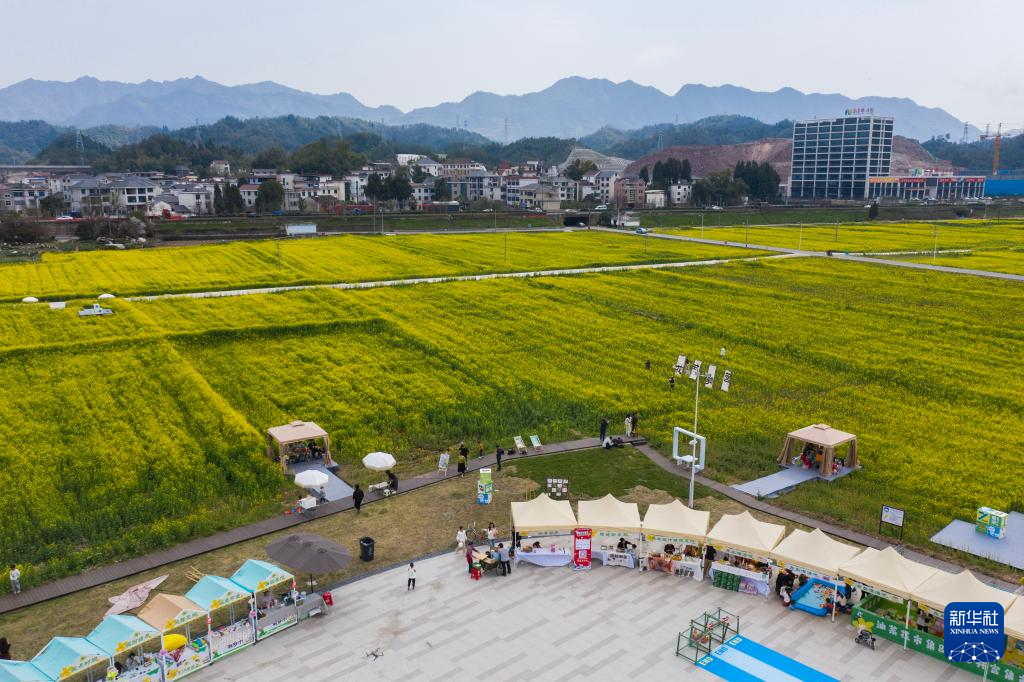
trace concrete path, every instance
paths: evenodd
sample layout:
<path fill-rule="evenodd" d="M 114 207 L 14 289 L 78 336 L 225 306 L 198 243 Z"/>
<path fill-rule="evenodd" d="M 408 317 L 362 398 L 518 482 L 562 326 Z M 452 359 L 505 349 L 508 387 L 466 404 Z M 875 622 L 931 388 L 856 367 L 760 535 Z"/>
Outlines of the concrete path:
<path fill-rule="evenodd" d="M 126 298 L 131 301 L 140 301 L 175 298 L 209 298 L 254 295 L 315 289 L 338 289 L 343 290 L 364 289 L 455 282 L 478 281 L 494 279 L 546 277 L 653 269 L 677 268 L 715 265 L 735 261 L 750 261 L 775 258 L 788 257 L 799 254 L 784 253 L 783 255 L 659 263 L 649 263 L 579 268 L 526 271 L 472 275 L 449 276 L 361 282 L 350 282 L 241 289 L 200 292 L 177 293 L 131 297 Z"/>
<path fill-rule="evenodd" d="M 451 552 L 418 562 L 416 591 L 407 591 L 404 565 L 331 590 L 336 605 L 329 613 L 280 632 L 189 677 L 197 682 L 251 682 L 365 680 L 443 680 L 534 681 L 689 680 L 709 682 L 718 679 L 676 654 L 677 634 L 703 613 L 721 607 L 738 617 L 740 634 L 842 681 L 896 682 L 906 680 L 960 682 L 982 679 L 938 660 L 879 638 L 875 651 L 855 644 L 849 617 L 832 620 L 780 607 L 778 600 L 728 591 L 689 578 L 599 565 L 587 572 L 520 564 L 509 577 L 486 575 L 479 581 L 468 579 L 464 558 Z"/>

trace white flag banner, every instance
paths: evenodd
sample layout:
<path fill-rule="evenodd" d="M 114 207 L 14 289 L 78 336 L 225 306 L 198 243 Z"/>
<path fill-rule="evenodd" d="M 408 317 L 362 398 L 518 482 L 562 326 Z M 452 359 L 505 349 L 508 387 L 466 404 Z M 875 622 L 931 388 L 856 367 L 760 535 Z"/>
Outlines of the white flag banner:
<path fill-rule="evenodd" d="M 721 386 L 721 391 L 729 392 L 732 375 L 731 370 L 725 370 L 722 381 Z"/>
<path fill-rule="evenodd" d="M 677 357 L 677 362 L 674 367 L 675 374 L 678 376 L 682 375 L 685 369 L 687 362 L 687 358 L 684 354 Z"/>
<path fill-rule="evenodd" d="M 712 364 L 708 367 L 704 383 L 705 388 L 712 388 L 715 379 L 716 373 L 716 365 Z"/>
<path fill-rule="evenodd" d="M 699 375 L 702 364 L 702 360 L 694 360 L 688 377 L 692 380 L 696 380 Z"/>

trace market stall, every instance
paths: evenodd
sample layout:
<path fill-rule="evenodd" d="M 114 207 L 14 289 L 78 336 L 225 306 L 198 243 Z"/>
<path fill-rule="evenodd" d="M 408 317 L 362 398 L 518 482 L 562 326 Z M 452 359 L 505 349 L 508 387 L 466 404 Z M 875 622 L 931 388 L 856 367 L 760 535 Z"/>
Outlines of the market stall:
<path fill-rule="evenodd" d="M 637 550 L 642 540 L 642 526 L 637 503 L 623 502 L 609 494 L 597 500 L 579 501 L 578 506 L 578 527 L 591 529 L 593 534 L 591 555 L 593 559 L 598 559 L 606 566 L 621 566 L 631 568 L 637 567 L 639 558 Z"/>
<path fill-rule="evenodd" d="M 807 532 L 799 529 L 795 529 L 769 553 L 779 569 L 788 569 L 797 576 L 805 575 L 810 579 L 805 586 L 792 593 L 792 608 L 823 616 L 829 613 L 835 618 L 835 594 L 840 589 L 845 589 L 838 567 L 848 562 L 861 552 L 862 548 L 838 542 L 818 529 Z"/>
<path fill-rule="evenodd" d="M 568 500 L 553 500 L 544 493 L 528 501 L 511 503 L 512 527 L 517 549 L 515 557 L 515 563 L 525 562 L 543 566 L 562 566 L 570 564 L 573 560 L 572 543 L 572 535 L 578 523 Z"/>
<path fill-rule="evenodd" d="M 307 461 L 311 459 L 321 460 L 326 468 L 331 469 L 337 468 L 331 456 L 329 434 L 315 423 L 298 420 L 285 425 L 268 428 L 266 434 L 267 456 L 280 462 L 283 471 L 287 472 L 289 464 L 294 461 Z"/>
<path fill-rule="evenodd" d="M 207 612 L 186 597 L 161 593 L 156 595 L 139 613 L 139 618 L 161 632 L 162 641 L 159 658 L 165 679 L 179 679 L 210 664 L 212 660 L 208 638 L 210 622 Z M 200 633 L 196 634 L 192 630 L 193 624 Z"/>
<path fill-rule="evenodd" d="M 157 652 L 161 649 L 161 632 L 135 616 L 125 615 L 111 615 L 106 617 L 85 637 L 108 655 L 112 666 L 116 663 L 120 666 L 120 671 L 115 679 L 119 682 L 161 682 L 163 678 Z"/>
<path fill-rule="evenodd" d="M 758 521 L 747 510 L 738 514 L 724 515 L 708 533 L 706 542 L 715 549 L 715 559 L 708 568 L 709 575 L 715 586 L 745 593 L 767 596 L 771 593 L 770 551 L 779 543 L 785 532 L 784 525 Z"/>
<path fill-rule="evenodd" d="M 956 574 L 951 574 L 944 571 L 937 571 L 912 591 L 911 597 L 916 604 L 916 613 L 912 613 L 910 622 L 918 628 L 910 633 L 908 640 L 909 648 L 940 658 L 951 664 L 980 674 L 984 672 L 983 667 L 978 664 L 961 664 L 950 662 L 943 652 L 944 612 L 950 602 L 992 602 L 1000 604 L 1006 612 L 1014 602 L 1015 594 L 987 585 L 979 580 L 968 569 Z M 999 679 L 1006 680 L 1013 669 L 1001 663 Z M 1019 674 L 1024 671 L 1018 670 L 1015 674 L 1014 680 L 1020 679 Z"/>
<path fill-rule="evenodd" d="M 1005 613 L 1004 624 L 1004 630 L 1007 636 L 1006 650 L 1002 662 L 1004 666 L 1011 667 L 1015 671 L 1017 676 L 1013 682 L 1024 682 L 1024 597 L 1018 596 Z"/>
<path fill-rule="evenodd" d="M 816 424 L 799 429 L 788 434 L 783 448 L 778 460 L 783 466 L 799 465 L 805 468 L 816 468 L 823 477 L 830 477 L 839 473 L 843 468 L 856 469 L 860 467 L 857 449 L 857 436 L 835 429 L 825 424 Z M 837 447 L 841 456 L 837 458 Z M 845 453 L 840 449 L 845 445 Z"/>
<path fill-rule="evenodd" d="M 852 621 L 860 618 L 877 624 L 873 631 L 877 635 L 907 645 L 909 634 L 912 592 L 936 573 L 936 569 L 903 557 L 893 547 L 887 547 L 882 550 L 868 548 L 840 567 L 840 574 L 853 582 L 869 595 L 852 606 Z"/>
<path fill-rule="evenodd" d="M 253 597 L 257 606 L 256 639 L 260 640 L 298 623 L 298 611 L 295 604 L 297 595 L 295 580 L 293 575 L 270 563 L 249 558 L 229 579 L 247 590 Z M 279 600 L 274 595 L 286 586 L 288 594 Z"/>
<path fill-rule="evenodd" d="M 0 682 L 52 682 L 51 678 L 45 674 L 30 662 L 6 660 L 0 660 Z"/>
<path fill-rule="evenodd" d="M 104 679 L 109 661 L 108 655 L 84 637 L 55 637 L 31 661 L 33 665 L 54 681 L 97 682 Z"/>
<path fill-rule="evenodd" d="M 710 512 L 688 508 L 678 499 L 666 504 L 650 504 L 642 522 L 644 554 L 648 569 L 669 572 L 675 575 L 688 575 L 700 581 L 703 577 L 701 546 L 706 539 L 709 524 Z"/>
<path fill-rule="evenodd" d="M 212 661 L 255 643 L 255 611 L 252 595 L 239 585 L 226 578 L 208 575 L 202 578 L 184 595 L 209 614 L 208 619 L 209 629 L 208 640 L 210 645 Z"/>

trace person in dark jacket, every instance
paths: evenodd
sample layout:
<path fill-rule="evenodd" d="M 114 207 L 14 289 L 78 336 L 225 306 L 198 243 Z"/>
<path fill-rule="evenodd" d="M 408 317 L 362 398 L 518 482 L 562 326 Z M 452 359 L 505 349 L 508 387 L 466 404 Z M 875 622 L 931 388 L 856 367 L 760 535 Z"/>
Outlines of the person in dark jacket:
<path fill-rule="evenodd" d="M 631 425 L 632 431 L 631 435 L 635 437 L 638 433 L 638 416 L 637 412 L 633 412 L 631 416 Z"/>
<path fill-rule="evenodd" d="M 9 643 L 6 637 L 0 637 L 0 659 L 5 660 L 11 660 L 11 652 Z"/>
<path fill-rule="evenodd" d="M 469 449 L 464 442 L 460 442 L 459 452 L 460 456 L 464 457 L 468 462 Z"/>
<path fill-rule="evenodd" d="M 359 512 L 361 507 L 362 502 L 365 494 L 358 483 L 354 487 L 352 494 L 353 504 L 356 511 Z"/>
<path fill-rule="evenodd" d="M 467 468 L 467 461 L 465 455 L 459 454 L 458 458 L 457 467 L 457 471 L 460 477 L 464 476 L 466 472 Z"/>
<path fill-rule="evenodd" d="M 501 465 L 502 459 L 505 454 L 503 448 L 497 444 L 495 453 L 496 455 L 496 467 L 498 471 L 501 471 Z"/>
<path fill-rule="evenodd" d="M 600 433 L 599 440 L 603 443 L 606 437 L 608 428 L 608 421 L 606 417 L 602 417 L 600 424 Z"/>
<path fill-rule="evenodd" d="M 387 471 L 388 484 L 389 488 L 394 492 L 398 492 L 398 479 L 392 470 Z"/>

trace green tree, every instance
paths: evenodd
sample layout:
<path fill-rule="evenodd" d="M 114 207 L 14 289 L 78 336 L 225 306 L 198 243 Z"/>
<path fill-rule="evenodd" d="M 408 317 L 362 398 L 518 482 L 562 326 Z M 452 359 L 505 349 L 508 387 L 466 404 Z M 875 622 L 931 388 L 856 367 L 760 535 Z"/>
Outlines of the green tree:
<path fill-rule="evenodd" d="M 580 181 L 586 173 L 597 170 L 597 166 L 592 161 L 588 160 L 577 159 L 573 161 L 574 162 L 565 168 L 564 175 L 576 181 Z"/>
<path fill-rule="evenodd" d="M 276 179 L 268 179 L 260 184 L 256 199 L 256 207 L 259 212 L 280 210 L 284 199 L 284 188 Z"/>
<path fill-rule="evenodd" d="M 279 146 L 275 146 L 259 151 L 254 157 L 252 161 L 253 168 L 270 169 L 282 169 L 286 167 L 287 163 L 287 156 L 285 150 Z"/>
<path fill-rule="evenodd" d="M 220 183 L 215 184 L 213 201 L 215 214 L 220 215 L 224 214 L 225 210 L 225 204 L 223 194 L 220 187 Z"/>
<path fill-rule="evenodd" d="M 749 190 L 745 182 L 741 179 L 736 179 L 730 171 L 724 170 L 712 173 L 695 183 L 693 189 L 693 204 L 698 205 L 727 205 L 739 203 L 740 198 L 747 194 Z"/>
<path fill-rule="evenodd" d="M 451 198 L 450 188 L 447 179 L 443 178 L 437 178 L 434 182 L 434 197 L 435 201 L 449 201 Z"/>
<path fill-rule="evenodd" d="M 779 198 L 779 187 L 780 177 L 768 162 L 758 163 L 754 161 L 741 161 L 736 164 L 733 174 L 734 179 L 742 180 L 748 188 L 750 198 L 759 201 L 773 201 Z"/>
<path fill-rule="evenodd" d="M 386 180 L 384 184 L 384 194 L 385 198 L 397 201 L 402 204 L 412 196 L 412 189 L 411 184 L 404 170 L 405 169 L 401 169 Z"/>
<path fill-rule="evenodd" d="M 225 188 L 224 193 L 224 208 L 226 213 L 231 214 L 239 214 L 244 213 L 246 208 L 244 199 L 242 196 L 238 185 L 228 183 Z"/>
<path fill-rule="evenodd" d="M 427 172 L 418 165 L 413 165 L 411 173 L 411 181 L 417 183 L 421 183 L 425 181 L 429 175 Z"/>
<path fill-rule="evenodd" d="M 639 178 L 643 180 L 645 184 L 650 184 L 650 177 L 647 166 L 644 166 L 639 173 Z"/>
<path fill-rule="evenodd" d="M 364 191 L 366 197 L 375 201 L 386 198 L 386 189 L 382 177 L 377 173 L 373 173 L 368 176 Z"/>
<path fill-rule="evenodd" d="M 65 204 L 62 196 L 54 194 L 50 194 L 39 201 L 42 214 L 48 216 L 56 216 L 63 213 Z"/>
<path fill-rule="evenodd" d="M 360 155 L 355 153 L 347 140 L 340 138 L 329 139 L 325 137 L 315 142 L 302 146 L 293 153 L 289 160 L 289 164 L 294 171 L 306 173 L 324 173 L 341 176 L 362 165 L 366 160 Z"/>

